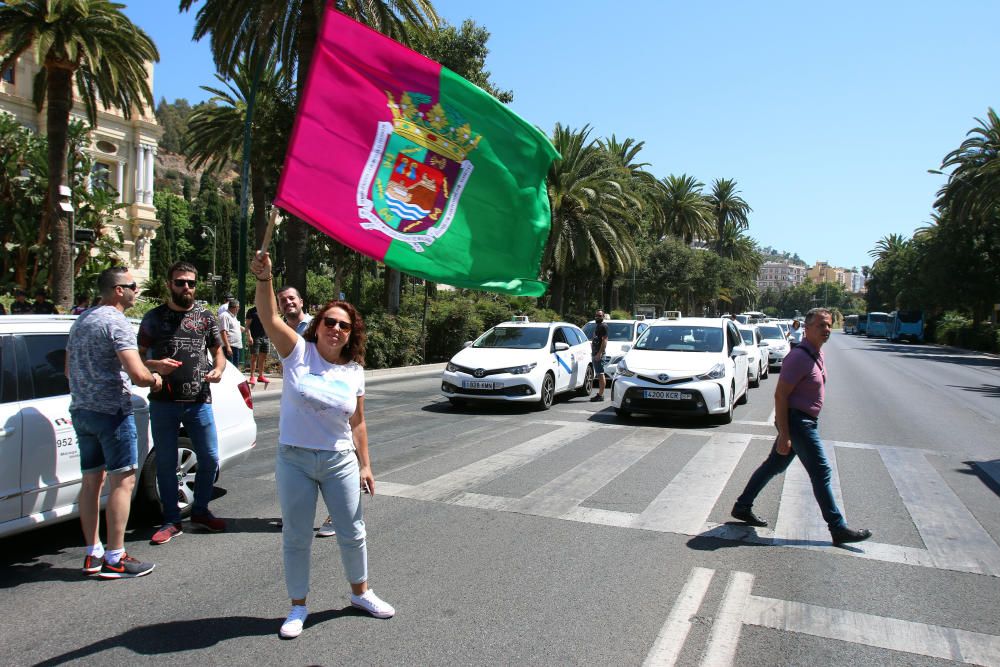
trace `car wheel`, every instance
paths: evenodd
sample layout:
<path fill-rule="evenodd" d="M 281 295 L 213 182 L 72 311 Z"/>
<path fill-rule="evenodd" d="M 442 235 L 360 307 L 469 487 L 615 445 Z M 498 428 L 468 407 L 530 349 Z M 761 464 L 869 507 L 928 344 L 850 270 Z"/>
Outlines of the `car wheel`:
<path fill-rule="evenodd" d="M 732 400 L 732 394 L 729 403 L 727 412 L 722 414 L 717 417 L 718 423 L 723 424 L 729 424 L 733 421 L 734 411 L 734 400 Z M 732 388 L 732 393 L 735 393 L 735 387 Z"/>
<path fill-rule="evenodd" d="M 769 365 L 765 364 L 761 372 L 760 377 L 763 379 L 767 379 L 769 376 Z"/>
<path fill-rule="evenodd" d="M 736 402 L 737 405 L 743 405 L 747 403 L 749 398 L 749 392 L 747 388 L 742 395 Z"/>
<path fill-rule="evenodd" d="M 466 401 L 464 399 L 453 397 L 449 397 L 448 400 L 452 407 L 457 408 L 462 408 L 466 405 Z"/>
<path fill-rule="evenodd" d="M 176 473 L 178 483 L 177 500 L 181 516 L 189 516 L 194 500 L 195 477 L 197 472 L 197 458 L 193 449 L 187 446 L 185 441 L 180 441 L 178 448 L 178 465 Z M 157 474 L 156 453 L 155 447 L 147 457 L 144 463 L 141 475 L 141 488 L 142 498 L 148 509 L 154 512 L 162 512 L 162 505 L 156 478 Z"/>
<path fill-rule="evenodd" d="M 554 388 L 554 379 L 552 375 L 547 373 L 543 380 L 540 391 L 540 398 L 537 406 L 540 411 L 548 410 L 551 406 L 553 402 L 555 393 Z"/>
<path fill-rule="evenodd" d="M 759 366 L 758 368 L 756 376 L 752 376 L 748 378 L 748 383 L 749 387 L 755 388 L 759 387 L 760 383 L 761 376 Z"/>
<path fill-rule="evenodd" d="M 619 418 L 625 420 L 630 419 L 632 415 L 629 411 L 619 408 L 614 408 L 615 415 Z"/>
<path fill-rule="evenodd" d="M 577 394 L 581 396 L 587 396 L 592 393 L 595 375 L 594 369 L 592 365 L 588 364 L 588 365 L 584 380 L 582 384 L 577 390 Z"/>

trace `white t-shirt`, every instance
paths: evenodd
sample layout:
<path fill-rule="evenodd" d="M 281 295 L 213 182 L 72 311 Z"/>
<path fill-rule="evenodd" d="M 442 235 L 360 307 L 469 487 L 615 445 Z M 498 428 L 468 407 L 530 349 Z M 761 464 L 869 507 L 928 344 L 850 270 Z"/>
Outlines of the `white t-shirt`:
<path fill-rule="evenodd" d="M 234 315 L 227 310 L 219 315 L 220 328 L 226 335 L 231 347 L 238 348 L 243 348 L 242 335 L 240 329 L 240 325 L 235 315 Z"/>
<path fill-rule="evenodd" d="M 789 328 L 789 339 L 797 344 L 801 343 L 803 335 L 803 330 L 801 327 L 798 329 Z"/>
<path fill-rule="evenodd" d="M 341 451 L 355 449 L 349 420 L 356 410 L 358 397 L 364 396 L 364 369 L 354 361 L 344 364 L 331 364 L 322 358 L 315 345 L 298 336 L 295 346 L 289 355 L 282 359 L 283 373 L 283 388 L 280 405 L 279 444 L 320 450 Z"/>

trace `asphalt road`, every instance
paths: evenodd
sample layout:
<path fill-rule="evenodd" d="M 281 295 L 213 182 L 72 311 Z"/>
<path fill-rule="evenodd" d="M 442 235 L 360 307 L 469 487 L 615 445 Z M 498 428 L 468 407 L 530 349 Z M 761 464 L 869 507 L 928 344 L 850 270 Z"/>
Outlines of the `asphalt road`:
<path fill-rule="evenodd" d="M 335 539 L 316 539 L 308 622 L 301 638 L 282 642 L 276 632 L 287 611 L 273 475 L 279 390 L 257 390 L 258 446 L 249 460 L 220 480 L 212 509 L 231 522 L 227 534 L 186 533 L 165 546 L 150 546 L 151 526 L 139 523 L 128 533 L 128 551 L 158 564 L 155 573 L 136 581 L 104 581 L 80 576 L 81 538 L 75 521 L 2 540 L 0 664 L 300 664 L 459 665 L 502 664 L 628 665 L 909 665 L 1000 664 L 1000 437 L 1000 359 L 927 346 L 895 345 L 835 333 L 827 347 L 829 390 L 820 428 L 837 471 L 837 491 L 851 525 L 872 528 L 872 541 L 843 549 L 831 545 L 798 463 L 763 492 L 756 507 L 772 524 L 756 531 L 728 521 L 728 509 L 771 444 L 774 375 L 755 390 L 728 427 L 640 417 L 620 423 L 608 404 L 564 397 L 543 414 L 515 406 L 479 406 L 456 412 L 437 394 L 437 378 L 405 376 L 370 382 L 366 404 L 377 487 L 366 507 L 372 588 L 397 607 L 397 617 L 382 622 L 351 610 Z"/>

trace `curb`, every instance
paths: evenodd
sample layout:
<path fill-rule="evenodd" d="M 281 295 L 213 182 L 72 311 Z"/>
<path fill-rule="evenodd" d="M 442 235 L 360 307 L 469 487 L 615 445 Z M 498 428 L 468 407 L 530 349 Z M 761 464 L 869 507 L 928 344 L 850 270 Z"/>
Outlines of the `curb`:
<path fill-rule="evenodd" d="M 387 382 L 402 378 L 411 379 L 438 375 L 444 370 L 446 363 L 433 364 L 368 370 L 364 372 L 366 385 Z M 252 390 L 254 403 L 280 399 L 283 381 L 280 377 L 270 379 L 269 387 L 260 390 L 260 383 L 254 386 Z"/>

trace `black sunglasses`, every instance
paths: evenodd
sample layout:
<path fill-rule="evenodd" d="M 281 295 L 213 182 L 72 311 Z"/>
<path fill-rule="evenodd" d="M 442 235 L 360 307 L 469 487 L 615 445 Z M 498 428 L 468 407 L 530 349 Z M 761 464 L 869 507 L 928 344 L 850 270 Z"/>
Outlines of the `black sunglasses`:
<path fill-rule="evenodd" d="M 173 285 L 176 287 L 184 287 L 186 286 L 192 289 L 196 287 L 197 281 L 193 279 L 188 280 L 184 279 L 173 279 Z"/>
<path fill-rule="evenodd" d="M 132 291 L 136 291 L 137 289 L 137 284 L 138 283 L 135 282 L 128 284 L 117 284 L 116 287 L 120 287 L 124 289 L 128 289 Z"/>
<path fill-rule="evenodd" d="M 328 328 L 338 327 L 344 331 L 350 331 L 352 328 L 352 323 L 338 320 L 333 317 L 323 316 L 323 324 Z"/>

